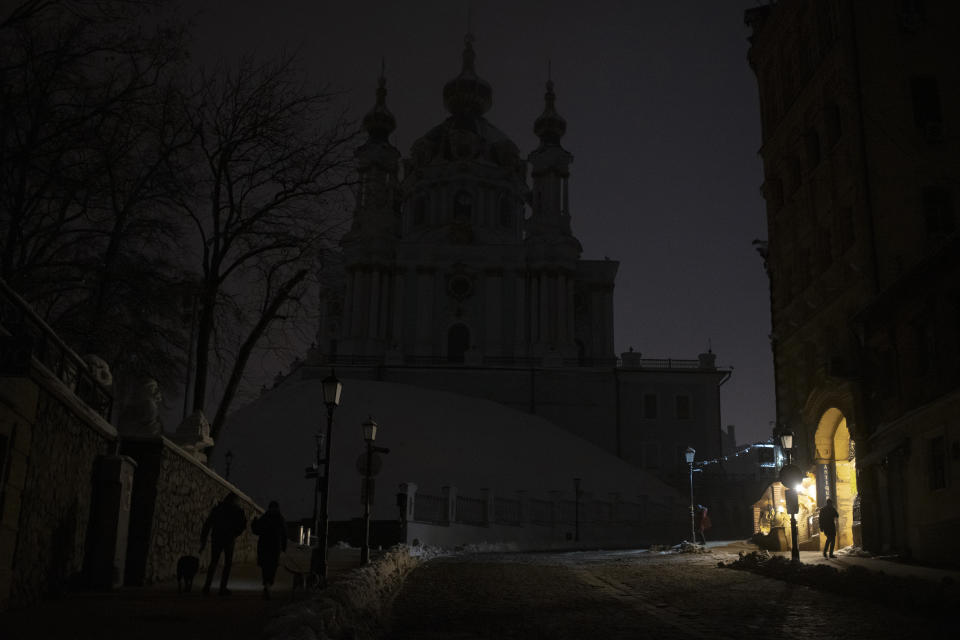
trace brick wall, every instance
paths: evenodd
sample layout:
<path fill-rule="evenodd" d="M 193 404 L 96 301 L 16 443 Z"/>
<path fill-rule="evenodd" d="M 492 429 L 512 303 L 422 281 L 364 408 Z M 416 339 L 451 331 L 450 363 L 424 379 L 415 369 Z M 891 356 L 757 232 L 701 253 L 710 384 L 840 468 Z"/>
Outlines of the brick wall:
<path fill-rule="evenodd" d="M 6 563 L 7 580 L 0 594 L 0 608 L 25 605 L 47 596 L 60 594 L 70 587 L 84 582 L 86 552 L 89 545 L 88 527 L 94 495 L 94 470 L 98 457 L 111 452 L 117 435 L 108 423 L 88 411 L 78 411 L 68 389 L 55 380 L 34 369 L 41 384 L 25 377 L 5 379 L 0 399 L 0 417 L 10 432 L 7 470 L 3 493 L 2 527 L 4 534 L 0 556 Z"/>

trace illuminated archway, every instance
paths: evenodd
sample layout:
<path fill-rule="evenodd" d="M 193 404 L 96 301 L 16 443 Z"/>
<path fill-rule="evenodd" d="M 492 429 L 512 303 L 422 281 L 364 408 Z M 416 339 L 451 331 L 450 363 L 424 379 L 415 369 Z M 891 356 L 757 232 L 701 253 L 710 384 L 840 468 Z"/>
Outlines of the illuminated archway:
<path fill-rule="evenodd" d="M 840 548 L 854 544 L 853 530 L 854 526 L 854 505 L 857 495 L 854 442 L 849 431 L 846 418 L 839 409 L 832 408 L 824 412 L 819 421 L 815 436 L 816 453 L 817 505 L 822 508 L 827 498 L 832 498 L 839 514 L 836 548 Z"/>

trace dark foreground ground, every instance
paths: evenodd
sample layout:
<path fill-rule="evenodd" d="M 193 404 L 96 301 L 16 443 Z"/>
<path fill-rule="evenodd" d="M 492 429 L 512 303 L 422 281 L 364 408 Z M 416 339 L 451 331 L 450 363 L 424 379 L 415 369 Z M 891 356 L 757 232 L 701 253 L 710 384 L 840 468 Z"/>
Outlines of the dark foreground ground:
<path fill-rule="evenodd" d="M 737 548 L 716 548 L 709 554 L 663 554 L 639 552 L 588 552 L 557 554 L 501 554 L 440 559 L 413 571 L 397 600 L 391 638 L 395 640 L 474 639 L 544 639 L 711 638 L 835 638 L 858 639 L 940 637 L 955 626 L 944 611 L 919 613 L 909 608 L 891 607 L 852 595 L 839 595 L 734 569 L 717 567 L 718 560 L 735 560 Z M 855 559 L 826 561 L 840 567 L 854 563 Z"/>
<path fill-rule="evenodd" d="M 719 561 L 731 562 L 754 547 L 741 543 L 713 547 L 710 554 L 665 554 L 636 551 L 606 551 L 469 555 L 434 560 L 413 572 L 396 600 L 389 638 L 393 640 L 564 639 L 687 638 L 843 638 L 856 639 L 952 637 L 955 627 L 944 611 L 919 613 L 915 608 L 878 603 L 855 594 L 841 595 L 744 571 L 716 567 Z M 262 600 L 256 566 L 238 566 L 231 581 L 232 597 L 177 594 L 175 583 L 103 593 L 74 594 L 27 609 L 0 614 L 0 640 L 52 639 L 249 640 L 262 638 L 264 625 L 291 602 L 290 579 L 282 570 L 273 600 Z M 960 584 L 960 575 L 917 568 L 876 559 L 842 558 L 826 561 L 810 551 L 801 555 L 804 564 L 823 563 L 840 568 L 858 566 L 877 573 L 920 576 L 930 584 Z M 333 574 L 346 572 L 358 563 L 354 549 L 331 558 Z"/>

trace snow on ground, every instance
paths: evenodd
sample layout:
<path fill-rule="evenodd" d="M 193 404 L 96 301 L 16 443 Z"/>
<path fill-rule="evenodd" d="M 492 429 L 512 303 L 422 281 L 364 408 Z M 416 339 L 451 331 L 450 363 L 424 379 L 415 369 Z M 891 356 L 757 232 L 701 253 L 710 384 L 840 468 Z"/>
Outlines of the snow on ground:
<path fill-rule="evenodd" d="M 344 378 L 343 400 L 334 415 L 330 513 L 333 520 L 344 520 L 361 516 L 360 491 L 362 480 L 355 465 L 365 450 L 361 425 L 371 414 L 380 425 L 376 444 L 390 449 L 377 480 L 374 519 L 397 519 L 395 495 L 401 482 L 417 483 L 420 492 L 438 496 L 443 485 L 455 486 L 462 496 L 480 497 L 480 488 L 489 488 L 497 495 L 516 497 L 516 490 L 525 490 L 530 498 L 547 498 L 549 490 L 560 490 L 569 498 L 574 477 L 583 478 L 583 490 L 605 500 L 609 492 L 619 491 L 624 501 L 636 501 L 641 494 L 656 502 L 676 493 L 649 474 L 540 417 L 511 409 L 496 402 L 402 384 Z M 214 469 L 223 470 L 223 457 L 229 449 L 233 455 L 230 480 L 262 504 L 277 499 L 287 519 L 298 519 L 312 514 L 312 482 L 304 479 L 304 468 L 314 461 L 314 434 L 326 425 L 326 412 L 322 399 L 320 379 L 303 378 L 303 367 L 255 401 L 232 415 L 211 459 Z"/>

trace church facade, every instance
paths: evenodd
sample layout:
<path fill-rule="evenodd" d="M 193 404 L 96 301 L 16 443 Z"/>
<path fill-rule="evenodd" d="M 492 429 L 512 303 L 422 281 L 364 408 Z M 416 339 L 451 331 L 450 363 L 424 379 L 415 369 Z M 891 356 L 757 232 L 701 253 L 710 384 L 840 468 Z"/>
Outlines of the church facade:
<path fill-rule="evenodd" d="M 690 359 L 646 359 L 632 349 L 618 356 L 614 348 L 613 299 L 618 260 L 583 260 L 581 244 L 572 231 L 569 201 L 572 155 L 562 144 L 567 124 L 557 110 L 553 81 L 547 80 L 543 111 L 532 121 L 539 145 L 525 156 L 515 143 L 484 117 L 493 104 L 493 87 L 477 73 L 472 37 L 466 37 L 460 73 L 444 85 L 442 94 L 448 117 L 414 142 L 406 158 L 389 140 L 398 123 L 387 105 L 386 81 L 381 76 L 374 106 L 362 120 L 367 139 L 356 151 L 359 180 L 352 226 L 342 239 L 338 276 L 327 278 L 321 297 L 321 317 L 316 346 L 307 363 L 336 366 L 339 375 L 406 383 L 487 399 L 545 418 L 629 462 L 668 480 L 687 482 L 683 451 L 693 445 L 699 461 L 721 456 L 719 388 L 732 372 L 717 368 L 713 352 Z"/>
<path fill-rule="evenodd" d="M 386 105 L 385 81 L 381 77 L 376 104 L 362 122 L 369 138 L 356 152 L 360 181 L 352 227 L 341 241 L 345 282 L 326 291 L 319 343 L 326 355 L 403 363 L 527 363 L 528 359 L 612 364 L 614 360 L 612 308 L 617 261 L 580 259 L 581 245 L 572 232 L 568 193 L 572 156 L 560 143 L 567 125 L 555 109 L 552 83 L 548 83 L 544 110 L 534 123 L 541 144 L 524 159 L 517 145 L 483 116 L 492 106 L 492 87 L 476 73 L 472 42 L 467 38 L 461 73 L 443 87 L 443 99 L 450 116 L 415 142 L 407 159 L 388 140 L 397 123 Z M 527 183 L 527 164 L 532 168 L 532 185 Z"/>
<path fill-rule="evenodd" d="M 514 492 L 568 492 L 575 477 L 598 496 L 615 495 L 619 501 L 661 505 L 648 523 L 677 528 L 670 535 L 683 536 L 690 476 L 682 452 L 693 445 L 699 461 L 721 456 L 720 387 L 730 375 L 709 351 L 691 359 L 649 359 L 632 350 L 616 356 L 613 329 L 613 294 L 618 261 L 582 259 L 582 247 L 572 230 L 569 202 L 571 154 L 561 144 L 567 125 L 557 111 L 553 82 L 547 82 L 544 109 L 532 122 L 540 143 L 528 155 L 485 118 L 494 98 L 491 86 L 477 74 L 472 39 L 467 36 L 460 73 L 442 88 L 448 117 L 414 142 L 406 158 L 389 140 L 398 123 L 387 107 L 386 81 L 381 77 L 374 107 L 362 120 L 367 140 L 355 151 L 359 178 L 352 224 L 325 265 L 319 327 L 315 346 L 256 401 L 232 415 L 211 464 L 223 469 L 225 450 L 233 451 L 233 475 L 268 499 L 280 498 L 293 516 L 308 512 L 300 477 L 274 474 L 264 480 L 262 468 L 285 468 L 321 437 L 323 407 L 319 382 L 333 370 L 344 386 L 344 401 L 336 411 L 331 497 L 333 518 L 342 519 L 356 513 L 355 477 L 347 462 L 364 447 L 358 426 L 372 414 L 381 425 L 377 443 L 392 449 L 378 482 L 389 492 L 410 483 L 435 494 L 443 485 L 510 496 Z M 394 515 L 396 507 L 389 501 L 374 506 L 377 519 Z"/>

